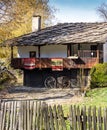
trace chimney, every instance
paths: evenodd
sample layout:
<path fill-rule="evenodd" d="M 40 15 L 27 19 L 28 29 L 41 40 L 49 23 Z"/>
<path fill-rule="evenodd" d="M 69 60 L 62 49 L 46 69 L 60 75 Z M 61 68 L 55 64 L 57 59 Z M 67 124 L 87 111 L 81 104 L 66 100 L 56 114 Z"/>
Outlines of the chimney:
<path fill-rule="evenodd" d="M 41 28 L 41 16 L 37 15 L 33 15 L 32 20 L 32 32 L 39 31 Z"/>

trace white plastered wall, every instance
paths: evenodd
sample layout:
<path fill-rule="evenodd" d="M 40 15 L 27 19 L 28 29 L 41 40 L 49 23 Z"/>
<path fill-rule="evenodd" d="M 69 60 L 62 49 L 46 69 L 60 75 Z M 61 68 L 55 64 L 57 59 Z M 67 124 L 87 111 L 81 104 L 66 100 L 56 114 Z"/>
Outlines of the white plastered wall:
<path fill-rule="evenodd" d="M 40 50 L 41 52 L 41 58 L 45 58 L 60 57 L 64 57 L 62 58 L 67 57 L 67 46 L 65 45 L 48 45 L 46 46 L 41 46 Z M 21 58 L 29 58 L 29 52 L 32 51 L 36 51 L 36 56 L 38 59 L 38 47 L 36 46 L 24 46 L 22 47 L 18 47 L 18 57 Z"/>
<path fill-rule="evenodd" d="M 62 58 L 67 57 L 67 46 L 65 45 L 48 45 L 46 46 L 42 46 L 41 49 L 41 56 L 42 58 L 46 58 L 59 57 L 64 57 Z"/>
<path fill-rule="evenodd" d="M 36 51 L 36 57 L 38 57 L 38 47 L 34 46 L 21 46 L 23 47 L 19 46 L 18 49 L 18 57 L 21 58 L 29 58 L 29 52 L 32 51 Z"/>
<path fill-rule="evenodd" d="M 103 61 L 106 62 L 107 62 L 107 41 L 103 46 Z"/>

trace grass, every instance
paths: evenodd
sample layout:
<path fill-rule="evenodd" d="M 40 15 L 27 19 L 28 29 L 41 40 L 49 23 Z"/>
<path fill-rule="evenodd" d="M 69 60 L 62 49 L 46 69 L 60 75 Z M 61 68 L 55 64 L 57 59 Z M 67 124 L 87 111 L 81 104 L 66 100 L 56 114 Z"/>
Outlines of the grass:
<path fill-rule="evenodd" d="M 100 108 L 98 107 L 104 108 L 107 107 L 107 87 L 103 88 L 99 88 L 93 89 L 89 91 L 86 93 L 86 97 L 84 97 L 83 101 L 79 103 L 71 104 L 67 105 L 63 105 L 63 111 L 65 116 L 69 115 L 69 111 L 70 105 L 73 105 L 80 106 L 80 108 L 85 105 L 87 109 L 89 106 L 95 107 L 93 106 L 96 106 L 98 108 Z M 67 124 L 67 130 L 69 130 L 69 122 L 65 123 Z M 97 109 L 96 113 L 98 114 L 98 109 Z M 103 112 L 105 111 L 102 111 L 102 116 L 104 113 Z M 105 109 L 101 109 L 103 110 Z"/>
<path fill-rule="evenodd" d="M 89 91 L 86 93 L 86 97 L 84 97 L 83 101 L 79 102 L 74 104 L 75 103 L 67 105 L 63 105 L 63 108 L 65 115 L 68 115 L 69 111 L 70 105 L 83 106 L 85 105 L 87 107 L 92 106 L 92 107 L 96 106 L 97 108 L 100 107 L 104 108 L 107 107 L 107 87 L 103 88 L 99 88 L 93 89 Z"/>
<path fill-rule="evenodd" d="M 88 106 L 92 106 L 101 107 L 99 106 L 103 107 L 107 107 L 107 87 L 103 88 L 99 88 L 93 89 L 86 93 L 86 96 L 83 101 L 82 104 Z"/>

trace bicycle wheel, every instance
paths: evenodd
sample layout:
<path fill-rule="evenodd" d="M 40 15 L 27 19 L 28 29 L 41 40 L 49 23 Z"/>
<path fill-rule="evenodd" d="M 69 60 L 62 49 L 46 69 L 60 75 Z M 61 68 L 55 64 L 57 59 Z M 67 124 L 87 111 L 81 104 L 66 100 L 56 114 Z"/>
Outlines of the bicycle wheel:
<path fill-rule="evenodd" d="M 71 83 L 69 78 L 67 76 L 63 76 L 62 83 L 63 88 L 70 88 Z"/>
<path fill-rule="evenodd" d="M 50 76 L 46 78 L 44 82 L 45 87 L 48 88 L 56 88 L 56 79 L 52 76 Z"/>

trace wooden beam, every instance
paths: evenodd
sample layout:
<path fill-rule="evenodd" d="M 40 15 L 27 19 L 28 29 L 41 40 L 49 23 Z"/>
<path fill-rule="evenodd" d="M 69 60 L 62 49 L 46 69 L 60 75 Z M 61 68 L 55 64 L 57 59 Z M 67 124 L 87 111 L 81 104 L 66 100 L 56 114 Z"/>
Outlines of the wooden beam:
<path fill-rule="evenodd" d="M 38 58 L 42 57 L 41 56 L 41 53 L 40 46 L 38 46 Z"/>
<path fill-rule="evenodd" d="M 78 56 L 80 56 L 80 44 L 78 44 Z"/>
<path fill-rule="evenodd" d="M 67 57 L 71 56 L 71 44 L 69 45 L 67 45 Z"/>
<path fill-rule="evenodd" d="M 99 48 L 99 44 L 97 44 L 97 60 L 99 64 L 100 60 L 99 61 L 100 57 L 100 53 Z"/>

